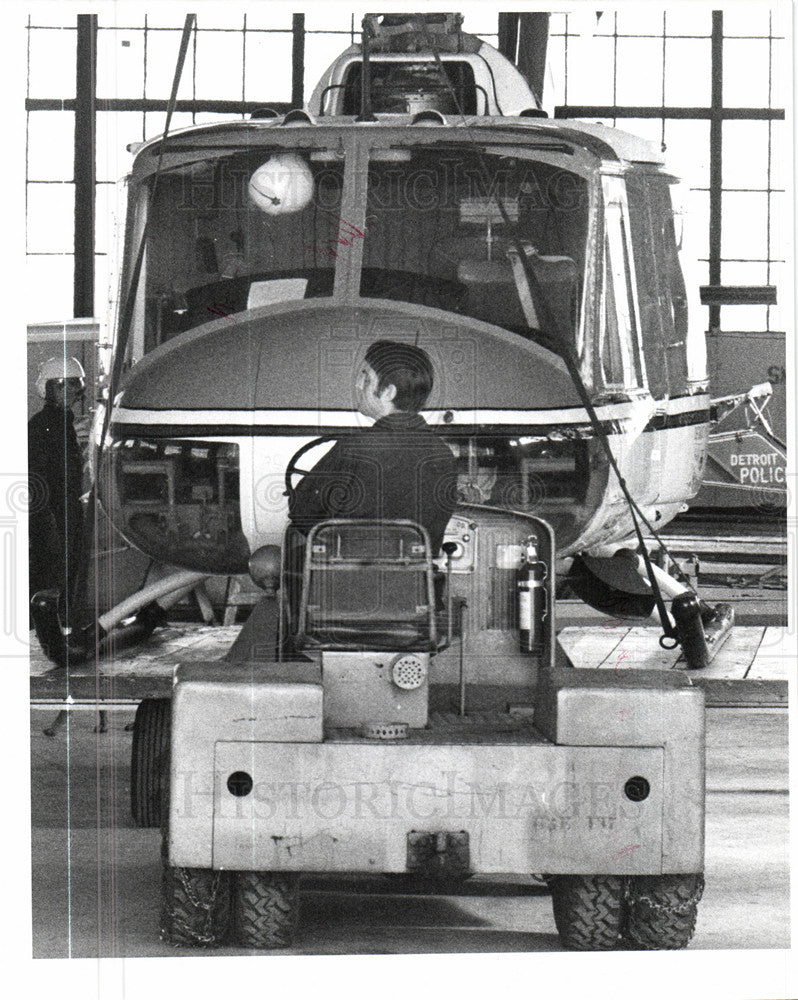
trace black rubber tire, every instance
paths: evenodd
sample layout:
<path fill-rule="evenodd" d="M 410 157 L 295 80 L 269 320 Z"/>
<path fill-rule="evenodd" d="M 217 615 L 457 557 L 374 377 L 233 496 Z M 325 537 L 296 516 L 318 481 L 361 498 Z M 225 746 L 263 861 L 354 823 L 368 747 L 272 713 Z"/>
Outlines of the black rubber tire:
<path fill-rule="evenodd" d="M 161 812 L 162 792 L 168 757 L 171 721 L 171 701 L 167 698 L 148 698 L 141 701 L 135 716 L 132 745 L 130 785 L 132 817 L 140 827 L 155 828 L 161 826 Z"/>
<path fill-rule="evenodd" d="M 160 917 L 161 939 L 171 944 L 208 947 L 221 944 L 226 940 L 229 927 L 230 905 L 230 873 L 208 869 L 173 867 L 164 859 L 162 870 L 161 913 Z"/>
<path fill-rule="evenodd" d="M 236 942 L 242 946 L 257 949 L 269 949 L 290 947 L 293 942 L 297 931 L 299 911 L 299 876 L 293 873 L 244 871 L 236 873 L 232 896 L 233 902 L 233 923 Z"/>
<path fill-rule="evenodd" d="M 703 892 L 704 884 L 703 874 L 684 874 L 678 875 L 639 876 L 629 879 L 626 936 L 633 946 L 645 950 L 676 950 L 685 948 L 691 939 L 695 929 L 698 903 Z"/>
<path fill-rule="evenodd" d="M 161 858 L 162 870 L 160 924 L 160 936 L 163 941 L 176 945 L 203 946 L 207 947 L 220 944 L 227 940 L 230 927 L 231 873 L 206 869 L 176 867 L 169 864 L 169 779 L 166 771 L 162 789 Z"/>
<path fill-rule="evenodd" d="M 549 879 L 555 923 L 562 943 L 568 950 L 589 951 L 600 951 L 611 950 L 617 947 L 624 927 L 625 907 L 623 877 L 610 875 L 573 876 L 553 876 Z"/>

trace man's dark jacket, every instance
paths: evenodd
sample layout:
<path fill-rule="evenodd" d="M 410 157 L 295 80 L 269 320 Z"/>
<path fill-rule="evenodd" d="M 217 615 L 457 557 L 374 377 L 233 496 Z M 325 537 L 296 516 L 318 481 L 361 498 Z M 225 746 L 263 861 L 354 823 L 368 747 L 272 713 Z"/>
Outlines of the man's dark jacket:
<path fill-rule="evenodd" d="M 78 569 L 83 513 L 79 498 L 82 491 L 82 456 L 74 426 L 73 412 L 48 402 L 28 422 L 28 455 L 31 504 L 29 519 L 31 559 L 30 570 L 32 591 L 49 587 L 64 589 L 67 577 L 71 581 Z"/>
<path fill-rule="evenodd" d="M 378 419 L 372 427 L 341 438 L 334 446 L 299 483 L 290 506 L 292 524 L 305 533 L 317 523 L 328 518 L 344 518 L 409 519 L 420 523 L 429 533 L 434 555 L 439 551 L 446 526 L 456 504 L 456 463 L 451 451 L 418 413 L 397 412 Z"/>

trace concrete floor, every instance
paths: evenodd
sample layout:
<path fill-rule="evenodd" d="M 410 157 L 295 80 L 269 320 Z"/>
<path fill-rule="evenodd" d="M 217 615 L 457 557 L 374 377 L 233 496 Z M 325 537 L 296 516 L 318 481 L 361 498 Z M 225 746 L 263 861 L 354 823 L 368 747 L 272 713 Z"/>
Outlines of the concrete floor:
<path fill-rule="evenodd" d="M 33 954 L 41 958 L 199 955 L 196 950 L 172 948 L 158 940 L 159 831 L 133 828 L 128 806 L 131 733 L 124 728 L 133 716 L 123 711 L 109 716 L 109 732 L 95 734 L 93 713 L 76 711 L 54 738 L 42 734 L 53 712 L 34 711 L 31 715 L 33 894 Z M 713 709 L 708 710 L 706 888 L 691 949 L 768 949 L 789 947 L 787 744 L 787 711 L 783 709 Z M 303 883 L 300 939 L 296 947 L 280 954 L 368 954 L 560 951 L 548 895 L 533 879 L 473 878 L 455 894 L 443 895 L 403 886 L 382 876 L 339 877 L 307 877 Z M 205 954 L 240 955 L 243 949 L 221 948 Z"/>

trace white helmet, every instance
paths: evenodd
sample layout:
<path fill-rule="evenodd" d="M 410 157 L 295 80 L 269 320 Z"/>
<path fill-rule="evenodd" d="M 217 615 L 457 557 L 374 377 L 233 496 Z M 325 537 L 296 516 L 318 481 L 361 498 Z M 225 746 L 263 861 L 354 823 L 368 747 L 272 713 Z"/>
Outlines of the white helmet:
<path fill-rule="evenodd" d="M 49 358 L 41 365 L 36 382 L 36 389 L 42 398 L 46 398 L 46 385 L 49 380 L 60 380 L 74 378 L 80 378 L 85 386 L 85 372 L 79 361 L 73 357 L 58 356 Z"/>

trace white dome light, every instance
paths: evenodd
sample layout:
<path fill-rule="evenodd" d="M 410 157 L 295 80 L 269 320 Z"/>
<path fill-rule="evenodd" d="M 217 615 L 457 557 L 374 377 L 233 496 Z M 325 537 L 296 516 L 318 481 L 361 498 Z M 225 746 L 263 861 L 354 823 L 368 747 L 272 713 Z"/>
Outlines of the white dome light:
<path fill-rule="evenodd" d="M 279 153 L 273 155 L 253 172 L 249 182 L 248 192 L 250 200 L 262 211 L 270 215 L 288 214 L 300 211 L 308 205 L 313 195 L 313 177 L 310 169 L 305 160 L 295 153 Z"/>

